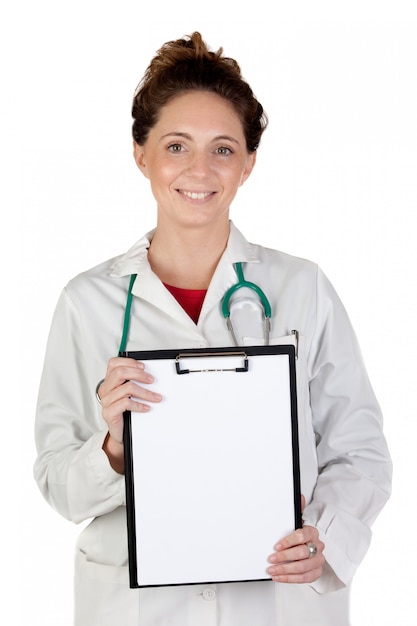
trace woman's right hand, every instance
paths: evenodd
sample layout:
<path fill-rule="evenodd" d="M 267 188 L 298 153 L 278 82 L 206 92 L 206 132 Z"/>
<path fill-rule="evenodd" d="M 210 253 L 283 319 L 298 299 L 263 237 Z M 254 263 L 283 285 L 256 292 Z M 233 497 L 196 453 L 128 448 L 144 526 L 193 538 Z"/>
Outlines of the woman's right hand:
<path fill-rule="evenodd" d="M 124 411 L 145 412 L 150 411 L 150 403 L 159 402 L 163 399 L 161 395 L 146 388 L 146 385 L 151 383 L 155 380 L 150 374 L 146 372 L 144 364 L 131 358 L 119 357 L 114 357 L 109 360 L 105 378 L 98 390 L 98 395 L 101 401 L 103 418 L 108 426 L 108 435 L 103 445 L 103 449 L 109 458 L 111 465 L 120 473 L 124 472 L 123 453 L 123 415 Z"/>

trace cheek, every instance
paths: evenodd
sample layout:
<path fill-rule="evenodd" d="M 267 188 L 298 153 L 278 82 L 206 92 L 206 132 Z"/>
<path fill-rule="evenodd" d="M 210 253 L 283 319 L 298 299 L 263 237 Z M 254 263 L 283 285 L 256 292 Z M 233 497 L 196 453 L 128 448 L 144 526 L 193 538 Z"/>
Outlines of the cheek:
<path fill-rule="evenodd" d="M 157 167 L 156 176 L 160 179 L 168 183 L 173 180 L 179 175 L 181 171 L 181 167 L 179 163 L 173 162 L 172 161 L 164 162 L 163 160 L 158 163 Z"/>
<path fill-rule="evenodd" d="M 243 178 L 244 172 L 241 164 L 234 164 L 233 166 L 223 167 L 215 167 L 212 169 L 213 173 L 217 176 L 219 180 L 222 180 L 225 186 L 231 187 L 237 187 L 240 185 Z"/>
<path fill-rule="evenodd" d="M 153 187 L 163 187 L 169 186 L 171 182 L 175 179 L 175 173 L 172 166 L 160 163 L 155 167 L 148 171 L 148 177 L 150 180 Z"/>
<path fill-rule="evenodd" d="M 233 181 L 236 188 L 240 187 L 246 180 L 248 176 L 247 171 L 242 169 L 238 169 L 240 170 L 235 173 L 234 179 Z"/>

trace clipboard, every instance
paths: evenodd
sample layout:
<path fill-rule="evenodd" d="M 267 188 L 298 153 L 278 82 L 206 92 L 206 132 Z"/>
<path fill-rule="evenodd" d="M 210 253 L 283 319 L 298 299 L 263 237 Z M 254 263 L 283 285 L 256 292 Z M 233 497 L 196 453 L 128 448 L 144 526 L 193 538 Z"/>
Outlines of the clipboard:
<path fill-rule="evenodd" d="M 234 349 L 220 348 L 126 352 L 122 355 L 146 362 L 146 369 L 156 378 L 151 387 L 163 394 L 163 400 L 146 413 L 124 413 L 125 474 L 130 588 L 270 580 L 267 559 L 278 540 L 302 525 L 294 345 L 274 346 L 255 346 Z"/>

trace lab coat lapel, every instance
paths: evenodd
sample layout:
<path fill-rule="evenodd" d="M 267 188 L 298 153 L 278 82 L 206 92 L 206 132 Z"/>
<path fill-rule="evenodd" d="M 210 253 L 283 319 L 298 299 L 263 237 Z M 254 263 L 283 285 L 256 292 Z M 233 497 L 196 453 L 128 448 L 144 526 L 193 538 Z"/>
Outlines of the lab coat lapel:
<path fill-rule="evenodd" d="M 248 242 L 230 220 L 230 232 L 227 246 L 219 262 L 212 279 L 200 315 L 200 319 L 203 323 L 205 317 L 214 306 L 218 306 L 225 294 L 237 281 L 237 275 L 233 264 L 239 262 L 259 262 L 254 247 Z"/>

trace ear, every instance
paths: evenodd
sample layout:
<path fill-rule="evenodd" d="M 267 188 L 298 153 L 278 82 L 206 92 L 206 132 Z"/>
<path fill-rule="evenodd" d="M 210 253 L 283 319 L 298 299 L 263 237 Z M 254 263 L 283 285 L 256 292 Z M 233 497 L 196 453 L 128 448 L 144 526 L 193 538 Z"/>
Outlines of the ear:
<path fill-rule="evenodd" d="M 136 141 L 133 141 L 133 151 L 134 159 L 138 167 L 144 176 L 148 178 L 148 175 L 144 150 L 144 147 L 139 145 Z"/>
<path fill-rule="evenodd" d="M 239 186 L 242 186 L 245 181 L 247 180 L 250 175 L 251 174 L 256 162 L 256 158 L 257 154 L 256 151 L 248 154 L 247 163 L 243 172 L 241 178 Z"/>

